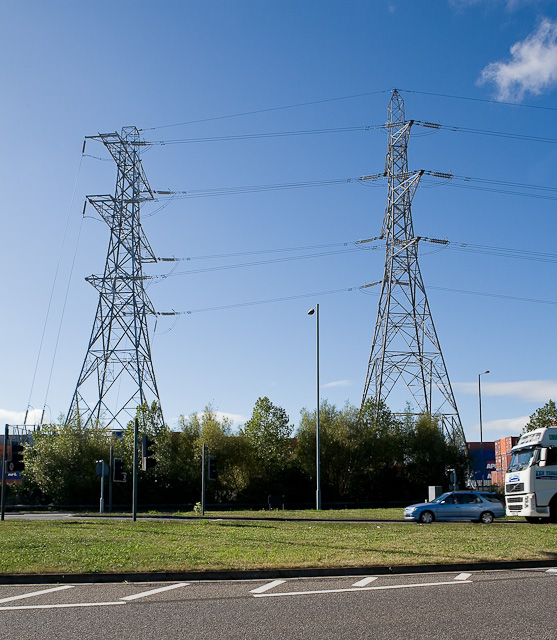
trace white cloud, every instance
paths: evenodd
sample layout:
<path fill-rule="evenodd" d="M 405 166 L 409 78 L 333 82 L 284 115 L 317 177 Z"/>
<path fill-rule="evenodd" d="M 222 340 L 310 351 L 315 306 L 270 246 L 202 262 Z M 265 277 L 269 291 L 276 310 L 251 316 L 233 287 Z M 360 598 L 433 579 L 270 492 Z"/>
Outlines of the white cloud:
<path fill-rule="evenodd" d="M 551 380 L 518 381 L 514 382 L 487 382 L 485 378 L 482 378 L 481 387 L 482 396 L 495 396 L 512 397 L 523 400 L 534 402 L 540 402 L 544 403 L 551 399 L 557 399 L 557 380 Z M 455 383 L 454 387 L 456 391 L 466 394 L 478 394 L 478 382 L 471 382 L 469 383 Z"/>
<path fill-rule="evenodd" d="M 479 83 L 494 82 L 497 88 L 497 98 L 501 100 L 521 101 L 526 91 L 537 95 L 557 84 L 557 23 L 546 18 L 542 20 L 538 30 L 523 41 L 515 43 L 510 49 L 512 59 L 507 62 L 494 62 L 488 65 L 482 72 Z"/>
<path fill-rule="evenodd" d="M 509 435 L 519 435 L 529 420 L 529 416 L 522 416 L 520 417 L 495 420 L 482 423 L 482 428 L 484 435 L 486 434 L 491 438 L 496 439 L 500 437 L 505 437 Z M 505 434 L 503 435 L 495 435 L 497 434 Z"/>
<path fill-rule="evenodd" d="M 246 421 L 246 419 L 243 415 L 224 412 L 219 411 L 215 411 L 215 414 L 220 421 L 221 421 L 225 418 L 231 421 L 233 424 L 237 425 Z"/>
<path fill-rule="evenodd" d="M 504 5 L 505 9 L 511 12 L 521 9 L 523 7 L 534 4 L 540 0 L 490 0 L 489 4 L 489 8 L 493 8 L 493 5 Z M 449 4 L 456 8 L 456 9 L 463 10 L 476 5 L 485 5 L 487 4 L 485 0 L 449 0 Z"/>
<path fill-rule="evenodd" d="M 344 387 L 346 387 L 351 386 L 352 382 L 348 380 L 339 380 L 320 385 L 322 389 L 323 388 Z"/>
<path fill-rule="evenodd" d="M 520 436 L 524 427 L 529 420 L 529 416 L 520 416 L 522 417 L 508 418 L 482 422 L 482 438 L 484 442 L 494 441 L 503 438 L 511 436 Z M 479 423 L 465 427 L 466 437 L 469 442 L 475 442 L 480 440 L 479 429 Z"/>
<path fill-rule="evenodd" d="M 25 411 L 15 411 L 3 409 L 0 409 L 0 426 L 4 426 L 5 424 L 14 425 L 23 425 L 25 418 Z M 31 409 L 27 417 L 27 425 L 31 425 L 38 424 L 42 414 L 42 411 L 37 409 Z"/>

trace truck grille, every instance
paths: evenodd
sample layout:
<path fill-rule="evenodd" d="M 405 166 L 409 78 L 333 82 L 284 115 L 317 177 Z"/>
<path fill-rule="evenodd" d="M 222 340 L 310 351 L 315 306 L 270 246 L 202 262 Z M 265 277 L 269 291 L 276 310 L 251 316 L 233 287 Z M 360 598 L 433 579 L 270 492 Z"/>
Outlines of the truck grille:
<path fill-rule="evenodd" d="M 523 502 L 523 498 L 521 497 L 509 497 L 507 498 L 507 502 L 508 504 L 515 503 L 521 503 Z"/>
<path fill-rule="evenodd" d="M 512 493 L 516 493 L 523 492 L 524 490 L 524 483 L 520 482 L 519 483 L 511 484 L 506 484 L 505 489 L 506 494 Z"/>

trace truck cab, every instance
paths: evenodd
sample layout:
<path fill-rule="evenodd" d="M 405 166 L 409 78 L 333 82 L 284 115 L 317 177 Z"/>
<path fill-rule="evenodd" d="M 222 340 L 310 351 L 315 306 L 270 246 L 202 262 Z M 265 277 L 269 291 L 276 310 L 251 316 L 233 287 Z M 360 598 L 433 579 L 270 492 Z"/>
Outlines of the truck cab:
<path fill-rule="evenodd" d="M 528 522 L 557 522 L 557 427 L 548 427 L 534 430 L 523 435 L 515 447 L 511 451 L 512 457 L 505 475 L 505 492 L 506 512 L 507 516 L 524 516 Z"/>

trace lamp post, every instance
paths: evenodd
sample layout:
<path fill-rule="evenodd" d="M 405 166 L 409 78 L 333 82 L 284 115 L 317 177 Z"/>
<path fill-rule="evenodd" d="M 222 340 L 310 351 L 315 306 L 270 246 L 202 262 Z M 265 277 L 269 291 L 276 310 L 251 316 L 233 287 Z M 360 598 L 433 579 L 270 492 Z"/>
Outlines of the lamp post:
<path fill-rule="evenodd" d="M 316 510 L 321 510 L 321 493 L 320 470 L 320 434 L 319 421 L 320 413 L 319 374 L 319 304 L 316 304 L 316 306 L 308 311 L 308 315 L 316 314 L 316 393 L 317 397 L 316 414 Z"/>
<path fill-rule="evenodd" d="M 478 383 L 479 405 L 479 416 L 480 438 L 480 443 L 483 443 L 483 437 L 482 416 L 481 393 L 481 375 L 489 374 L 491 371 L 487 370 L 482 373 L 478 374 Z"/>
<path fill-rule="evenodd" d="M 480 457 L 482 466 L 481 471 L 481 480 L 482 488 L 483 490 L 484 480 L 483 457 L 483 433 L 482 416 L 481 393 L 481 375 L 489 374 L 491 372 L 488 370 L 478 374 L 478 387 L 479 409 L 479 419 L 480 441 Z"/>

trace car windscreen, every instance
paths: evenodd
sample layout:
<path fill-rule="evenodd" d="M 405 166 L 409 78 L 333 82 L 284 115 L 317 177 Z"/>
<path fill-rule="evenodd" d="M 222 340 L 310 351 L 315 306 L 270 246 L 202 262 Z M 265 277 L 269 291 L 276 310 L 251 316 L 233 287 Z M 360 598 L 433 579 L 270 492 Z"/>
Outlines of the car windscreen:
<path fill-rule="evenodd" d="M 447 498 L 450 494 L 449 493 L 445 493 L 443 494 L 431 501 L 433 503 L 439 503 Z"/>

